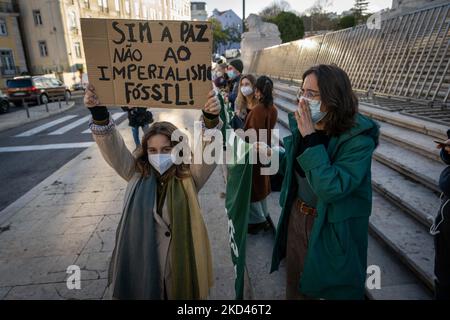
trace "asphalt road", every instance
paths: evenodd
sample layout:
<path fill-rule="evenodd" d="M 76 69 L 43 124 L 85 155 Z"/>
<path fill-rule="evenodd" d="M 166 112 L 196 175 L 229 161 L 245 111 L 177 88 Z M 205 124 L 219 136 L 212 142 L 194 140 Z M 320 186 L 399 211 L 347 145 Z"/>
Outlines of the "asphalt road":
<path fill-rule="evenodd" d="M 0 211 L 20 197 L 88 147 L 93 141 L 91 134 L 87 132 L 90 113 L 83 105 L 81 96 L 75 96 L 76 105 L 66 112 L 41 120 L 8 130 L 0 133 Z M 111 113 L 117 113 L 116 124 L 126 120 L 126 114 L 119 110 L 115 110 Z"/>

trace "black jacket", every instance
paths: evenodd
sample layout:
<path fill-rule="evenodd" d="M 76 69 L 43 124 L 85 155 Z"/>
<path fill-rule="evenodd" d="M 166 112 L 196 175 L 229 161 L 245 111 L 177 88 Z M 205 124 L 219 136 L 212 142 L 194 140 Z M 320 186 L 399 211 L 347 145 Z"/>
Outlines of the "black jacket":
<path fill-rule="evenodd" d="M 129 124 L 130 127 L 140 127 L 153 122 L 153 118 L 152 113 L 145 108 L 138 107 L 134 108 L 122 107 L 123 110 L 128 112 L 128 116 Z"/>

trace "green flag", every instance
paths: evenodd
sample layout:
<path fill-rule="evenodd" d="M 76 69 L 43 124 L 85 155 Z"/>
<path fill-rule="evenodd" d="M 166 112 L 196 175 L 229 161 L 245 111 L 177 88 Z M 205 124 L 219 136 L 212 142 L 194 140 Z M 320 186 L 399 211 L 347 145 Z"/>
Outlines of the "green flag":
<path fill-rule="evenodd" d="M 222 130 L 221 128 L 222 135 L 225 141 L 226 134 L 226 130 L 230 128 L 229 124 L 232 116 L 232 112 L 229 107 L 229 103 L 225 103 L 225 100 L 222 93 L 218 93 L 217 96 L 219 100 L 221 106 L 221 110 L 220 111 L 219 116 L 223 123 Z"/>
<path fill-rule="evenodd" d="M 228 218 L 228 222 L 229 242 L 231 250 L 231 254 L 235 272 L 235 299 L 243 299 L 244 278 L 246 247 L 246 243 L 251 195 L 252 175 L 252 166 L 250 163 L 250 154 L 252 150 L 251 146 L 235 135 L 231 129 L 226 132 L 231 133 L 230 137 L 227 136 L 227 153 L 231 150 L 233 155 L 231 163 L 227 163 L 227 180 L 225 205 Z"/>

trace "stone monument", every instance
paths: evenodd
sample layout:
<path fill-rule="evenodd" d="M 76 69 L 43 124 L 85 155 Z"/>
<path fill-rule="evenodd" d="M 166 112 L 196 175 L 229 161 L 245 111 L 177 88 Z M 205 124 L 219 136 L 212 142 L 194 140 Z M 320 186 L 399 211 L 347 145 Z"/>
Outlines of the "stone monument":
<path fill-rule="evenodd" d="M 281 44 L 280 32 L 275 24 L 264 22 L 260 16 L 254 14 L 250 14 L 245 21 L 248 31 L 242 34 L 241 39 L 241 59 L 244 64 L 244 73 L 247 72 L 252 60 L 255 51 L 265 48 Z"/>

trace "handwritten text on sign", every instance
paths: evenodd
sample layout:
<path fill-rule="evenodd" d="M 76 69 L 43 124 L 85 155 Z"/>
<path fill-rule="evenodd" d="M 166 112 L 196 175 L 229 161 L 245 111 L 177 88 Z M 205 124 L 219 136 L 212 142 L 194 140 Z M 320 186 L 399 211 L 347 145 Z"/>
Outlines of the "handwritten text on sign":
<path fill-rule="evenodd" d="M 206 101 L 207 94 L 211 89 L 211 24 L 206 22 L 121 20 L 101 19 L 81 19 L 81 26 L 89 80 L 95 87 L 101 103 L 105 105 L 130 105 L 173 108 L 201 108 Z"/>

